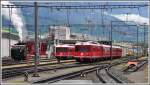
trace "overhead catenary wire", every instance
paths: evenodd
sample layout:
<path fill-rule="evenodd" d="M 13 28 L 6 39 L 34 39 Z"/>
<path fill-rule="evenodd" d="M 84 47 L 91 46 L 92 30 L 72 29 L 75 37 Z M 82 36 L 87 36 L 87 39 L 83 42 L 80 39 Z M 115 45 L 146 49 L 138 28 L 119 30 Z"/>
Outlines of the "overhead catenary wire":
<path fill-rule="evenodd" d="M 109 9 L 124 8 L 135 8 L 149 6 L 146 4 L 143 4 L 139 5 L 89 5 L 91 6 L 87 5 L 84 5 L 80 6 L 82 5 L 77 6 L 73 6 L 69 5 L 65 6 L 59 5 L 61 6 L 53 5 L 49 6 L 47 5 L 40 5 L 37 7 L 42 7 L 46 8 L 49 7 L 55 9 L 69 9 L 67 8 L 72 9 Z M 34 5 L 20 5 L 16 4 L 18 5 L 2 5 L 2 8 L 9 8 L 7 7 L 16 8 L 23 8 L 34 7 Z"/>
<path fill-rule="evenodd" d="M 107 10 L 109 9 L 113 9 L 113 7 L 115 8 L 119 7 L 117 8 L 134 8 L 132 9 L 139 7 L 144 7 L 148 5 L 138 5 L 132 6 L 135 4 L 127 5 L 122 5 L 124 6 L 120 5 L 113 5 L 109 4 L 101 5 L 92 5 L 94 4 L 90 5 L 85 5 L 81 6 L 83 5 L 76 6 L 78 5 L 73 6 L 69 5 L 68 6 L 62 5 L 59 6 L 55 5 L 49 5 L 49 4 L 45 6 L 41 5 L 39 5 L 39 7 L 48 8 L 49 8 L 53 10 L 57 8 L 58 9 L 70 9 L 68 10 L 73 9 L 95 9 L 93 8 L 97 9 L 99 6 L 99 9 L 105 10 L 101 8 L 103 8 L 104 5 Z M 70 25 L 69 27 L 73 26 L 74 25 Z M 32 5 L 30 5 L 28 6 L 32 7 Z M 22 6 L 20 5 L 15 5 L 18 6 Z M 96 24 L 92 25 L 92 26 L 96 26 L 94 25 Z M 105 26 L 107 25 L 103 25 L 101 26 Z M 27 6 L 27 5 L 23 5 L 26 6 Z M 70 23 L 69 20 L 68 22 Z M 10 5 L 9 7 L 11 7 Z M 13 5 L 12 7 L 14 7 Z M 41 24 L 40 26 L 42 26 Z M 43 26 L 45 26 L 44 24 Z M 81 26 L 80 24 L 79 26 Z M 103 19 L 102 20 L 103 22 Z M 104 31 L 103 32 L 104 34 Z"/>

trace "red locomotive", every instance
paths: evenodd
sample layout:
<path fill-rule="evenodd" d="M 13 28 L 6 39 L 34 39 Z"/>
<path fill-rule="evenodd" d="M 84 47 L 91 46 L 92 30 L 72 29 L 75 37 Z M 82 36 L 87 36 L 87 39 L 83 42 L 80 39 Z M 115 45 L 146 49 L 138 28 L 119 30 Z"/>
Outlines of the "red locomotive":
<path fill-rule="evenodd" d="M 66 59 L 72 59 L 75 54 L 75 45 L 69 44 L 63 44 L 61 45 L 56 45 L 55 48 L 55 53 L 54 54 L 57 59 L 63 59 L 61 60 Z"/>
<path fill-rule="evenodd" d="M 83 61 L 90 62 L 97 61 L 103 59 L 110 59 L 111 57 L 111 48 L 110 50 L 111 46 L 109 45 L 103 45 L 96 42 L 88 41 L 90 42 L 79 42 L 75 44 L 75 54 L 74 58 L 79 62 L 85 62 Z M 122 55 L 122 49 L 120 47 L 116 46 L 112 46 L 112 58 L 120 58 Z"/>

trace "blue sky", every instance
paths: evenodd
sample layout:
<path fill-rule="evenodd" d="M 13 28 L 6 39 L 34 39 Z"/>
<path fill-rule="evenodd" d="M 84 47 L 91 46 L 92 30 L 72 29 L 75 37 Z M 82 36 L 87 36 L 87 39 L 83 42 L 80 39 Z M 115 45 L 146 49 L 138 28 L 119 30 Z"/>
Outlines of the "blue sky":
<path fill-rule="evenodd" d="M 139 15 L 143 17 L 148 18 L 148 7 L 142 7 L 138 9 L 136 8 L 131 8 L 133 9 L 128 8 L 124 9 L 111 9 L 106 10 L 94 9 L 95 10 L 89 9 L 77 9 L 69 10 L 69 14 L 68 12 L 69 17 L 67 17 L 67 10 L 61 9 L 40 8 L 39 9 L 39 25 L 47 25 L 45 26 L 39 27 L 40 31 L 44 33 L 45 32 L 48 30 L 48 25 L 56 24 L 58 25 L 67 24 L 68 22 L 67 20 L 69 19 L 69 24 L 87 24 L 87 19 L 91 21 L 92 24 L 106 24 L 110 24 L 111 20 L 119 20 L 113 17 L 103 14 L 103 12 L 106 12 L 110 14 L 125 14 L 127 13 L 132 14 Z M 43 3 L 38 3 L 38 5 L 76 5 L 95 5 L 108 4 L 119 5 L 123 4 L 127 5 L 136 4 L 149 4 L 146 2 L 141 3 L 133 2 L 132 3 L 126 2 L 102 2 L 104 3 L 98 2 L 100 3 L 96 2 L 89 3 L 85 2 L 69 3 L 46 3 L 46 4 L 42 2 Z M 26 27 L 28 30 L 29 31 L 33 31 L 34 29 L 34 9 L 32 8 L 22 8 L 21 11 L 21 13 L 25 21 Z M 109 27 L 102 27 L 94 26 L 96 27 L 92 27 L 93 32 L 92 33 L 93 36 L 104 36 L 109 37 L 109 30 L 108 32 Z M 85 33 L 89 33 L 80 29 L 83 29 L 87 28 L 89 27 L 82 26 L 79 26 L 75 27 L 71 27 L 71 31 L 74 32 Z M 116 28 L 120 31 L 125 31 L 130 33 L 131 31 L 135 31 L 136 29 L 136 27 L 132 30 L 126 27 L 121 27 L 119 28 Z M 114 39 L 124 39 L 122 38 L 126 35 L 115 33 L 114 31 Z M 17 2 L 13 4 L 18 4 L 29 5 L 29 4 L 33 5 L 33 3 L 24 3 L 26 2 L 17 3 Z M 134 41 L 136 37 L 135 36 L 137 35 L 132 35 L 135 37 L 130 38 L 130 36 L 125 37 L 125 39 L 134 39 Z M 6 23 L 3 23 L 3 26 L 9 26 Z M 121 37 L 116 37 L 119 35 Z M 139 11 L 140 9 L 140 13 Z M 103 21 L 103 23 L 101 22 Z M 103 20 L 102 19 L 103 17 Z M 29 25 L 31 26 L 28 26 Z M 103 29 L 104 28 L 106 29 Z"/>

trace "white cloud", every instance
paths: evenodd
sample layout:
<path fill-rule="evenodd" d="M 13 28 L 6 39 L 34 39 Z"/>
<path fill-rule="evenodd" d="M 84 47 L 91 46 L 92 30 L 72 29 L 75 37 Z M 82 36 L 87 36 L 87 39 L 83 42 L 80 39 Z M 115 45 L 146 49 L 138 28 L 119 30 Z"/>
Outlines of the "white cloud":
<path fill-rule="evenodd" d="M 2 14 L 6 19 L 10 20 L 10 18 L 11 16 L 11 21 L 13 25 L 14 25 L 19 34 L 20 39 L 21 41 L 26 39 L 27 33 L 27 31 L 24 25 L 23 19 L 20 13 L 20 10 L 16 8 L 13 8 L 12 10 L 9 8 L 2 8 Z M 8 1 L 2 1 L 2 3 L 0 4 L 5 5 L 15 5 L 13 4 Z M 11 10 L 11 14 L 10 12 Z M 9 15 L 10 13 L 10 16 Z"/>
<path fill-rule="evenodd" d="M 114 17 L 123 21 L 127 21 L 128 18 L 128 21 L 132 21 L 136 23 L 137 24 L 141 24 L 139 25 L 146 23 L 148 26 L 149 24 L 149 19 L 141 16 L 140 15 L 132 14 L 127 14 L 129 15 L 125 14 L 112 14 L 105 12 L 104 13 L 104 14 Z"/>

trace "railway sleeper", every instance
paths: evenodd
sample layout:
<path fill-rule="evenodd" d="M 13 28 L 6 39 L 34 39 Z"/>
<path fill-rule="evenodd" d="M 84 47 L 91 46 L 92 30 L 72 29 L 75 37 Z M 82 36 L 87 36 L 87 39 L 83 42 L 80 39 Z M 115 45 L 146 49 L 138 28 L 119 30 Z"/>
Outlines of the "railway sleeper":
<path fill-rule="evenodd" d="M 110 68 L 106 68 L 105 70 L 108 75 L 114 80 L 118 83 L 123 83 L 123 81 L 122 80 L 118 78 L 109 71 Z"/>

